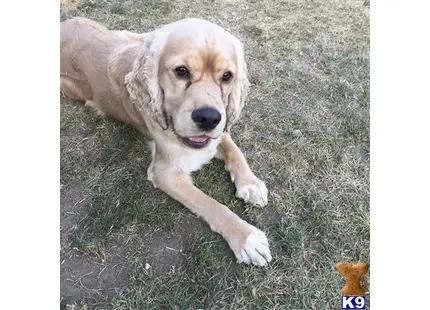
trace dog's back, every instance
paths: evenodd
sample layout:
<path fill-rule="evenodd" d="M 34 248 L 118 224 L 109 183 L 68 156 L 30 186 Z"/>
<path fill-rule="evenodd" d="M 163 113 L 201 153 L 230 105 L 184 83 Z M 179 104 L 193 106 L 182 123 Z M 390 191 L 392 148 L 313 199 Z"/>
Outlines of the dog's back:
<path fill-rule="evenodd" d="M 81 17 L 77 17 L 60 23 L 60 71 L 61 76 L 77 85 L 81 93 L 70 97 L 76 97 L 73 99 L 89 100 L 93 99 L 94 90 L 91 81 L 100 80 L 100 75 L 106 76 L 109 59 L 111 52 L 118 46 L 127 41 L 114 34 L 102 25 L 94 21 Z M 106 85 L 99 85 L 104 88 Z"/>
<path fill-rule="evenodd" d="M 96 110 L 99 115 L 108 115 L 118 119 L 123 122 L 133 125 L 143 130 L 144 125 L 140 119 L 135 116 L 135 111 L 129 111 L 131 106 L 128 102 L 129 98 L 125 86 L 125 75 L 132 70 L 133 61 L 136 57 L 139 47 L 143 41 L 118 35 L 97 22 L 80 17 L 61 22 L 60 54 L 61 68 L 60 77 L 61 89 L 68 98 L 85 101 Z"/>

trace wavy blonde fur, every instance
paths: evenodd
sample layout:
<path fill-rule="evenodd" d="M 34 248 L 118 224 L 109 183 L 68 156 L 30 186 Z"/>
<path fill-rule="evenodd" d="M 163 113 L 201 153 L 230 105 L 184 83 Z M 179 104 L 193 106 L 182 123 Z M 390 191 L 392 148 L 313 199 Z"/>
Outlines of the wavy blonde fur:
<path fill-rule="evenodd" d="M 232 91 L 229 96 L 228 104 L 227 109 L 227 120 L 225 132 L 230 132 L 231 128 L 238 120 L 240 116 L 242 110 L 245 105 L 250 86 L 250 83 L 247 76 L 247 65 L 244 58 L 244 52 L 243 45 L 240 41 L 235 38 L 233 38 L 234 45 L 236 50 L 238 70 L 237 76 L 235 79 Z"/>

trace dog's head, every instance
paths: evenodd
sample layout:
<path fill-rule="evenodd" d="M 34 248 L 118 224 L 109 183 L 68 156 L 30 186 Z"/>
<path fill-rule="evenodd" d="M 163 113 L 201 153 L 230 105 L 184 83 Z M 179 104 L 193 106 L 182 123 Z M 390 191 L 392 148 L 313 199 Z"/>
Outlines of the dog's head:
<path fill-rule="evenodd" d="M 163 27 L 151 33 L 143 44 L 141 52 L 134 62 L 133 70 L 126 77 L 127 89 L 134 104 L 159 125 L 164 129 L 173 130 L 183 143 L 194 148 L 201 148 L 207 145 L 211 140 L 219 137 L 223 131 L 230 131 L 231 126 L 237 121 L 244 105 L 249 86 L 243 48 L 241 42 L 235 37 L 220 27 L 210 22 L 198 19 L 185 19 Z"/>

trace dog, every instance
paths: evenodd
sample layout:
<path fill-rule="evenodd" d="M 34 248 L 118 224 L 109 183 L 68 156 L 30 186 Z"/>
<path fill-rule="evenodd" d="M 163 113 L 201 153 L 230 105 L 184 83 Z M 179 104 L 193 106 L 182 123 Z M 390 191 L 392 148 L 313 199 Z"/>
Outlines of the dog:
<path fill-rule="evenodd" d="M 65 96 L 72 99 L 82 101 L 94 108 L 97 114 L 114 118 L 133 126 L 148 138 L 152 159 L 146 175 L 152 184 L 180 202 L 209 224 L 212 230 L 222 235 L 228 243 L 238 262 L 266 266 L 272 259 L 267 238 L 264 232 L 243 220 L 229 209 L 194 186 L 190 174 L 215 157 L 223 160 L 237 189 L 236 196 L 253 205 L 266 206 L 268 193 L 265 183 L 251 171 L 243 154 L 230 135 L 231 126 L 237 121 L 244 106 L 250 85 L 247 74 L 243 45 L 236 37 L 218 25 L 202 19 L 189 18 L 165 25 L 146 33 L 139 34 L 128 31 L 111 31 L 101 24 L 82 17 L 77 17 L 61 22 L 60 49 L 60 88 Z"/>

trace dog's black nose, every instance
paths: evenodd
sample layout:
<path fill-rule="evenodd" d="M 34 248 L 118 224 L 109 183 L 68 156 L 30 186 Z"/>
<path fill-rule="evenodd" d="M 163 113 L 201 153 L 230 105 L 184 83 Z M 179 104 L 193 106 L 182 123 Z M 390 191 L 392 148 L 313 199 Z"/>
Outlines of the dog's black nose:
<path fill-rule="evenodd" d="M 208 107 L 202 107 L 204 108 L 200 108 L 193 111 L 191 116 L 193 120 L 197 125 L 200 129 L 208 130 L 212 130 L 213 129 L 218 125 L 221 120 L 221 114 L 217 109 Z"/>

